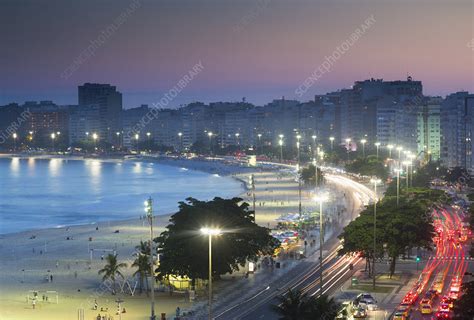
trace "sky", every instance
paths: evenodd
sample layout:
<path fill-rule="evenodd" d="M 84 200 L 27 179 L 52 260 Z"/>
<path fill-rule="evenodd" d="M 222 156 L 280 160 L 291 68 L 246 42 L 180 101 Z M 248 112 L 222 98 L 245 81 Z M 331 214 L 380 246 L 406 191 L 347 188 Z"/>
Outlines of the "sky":
<path fill-rule="evenodd" d="M 430 95 L 444 95 L 461 90 L 474 91 L 474 0 L 168 0 L 0 0 L 0 104 L 33 100 L 52 100 L 59 104 L 77 104 L 77 86 L 86 82 L 114 84 L 123 95 L 123 107 L 128 108 L 157 102 L 200 62 L 203 67 L 170 102 L 169 108 L 196 101 L 240 101 L 245 97 L 247 101 L 260 105 L 283 96 L 288 99 L 311 100 L 315 95 L 350 87 L 355 81 L 373 78 L 388 80 L 406 79 L 407 75 L 423 82 L 424 93 Z M 376 21 L 305 92 L 300 98 L 295 91 L 325 60 L 370 17 Z"/>

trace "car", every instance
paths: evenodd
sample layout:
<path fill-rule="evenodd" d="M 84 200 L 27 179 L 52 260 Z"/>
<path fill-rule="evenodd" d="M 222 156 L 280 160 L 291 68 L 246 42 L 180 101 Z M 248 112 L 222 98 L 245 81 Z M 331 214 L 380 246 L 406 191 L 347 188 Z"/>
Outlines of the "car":
<path fill-rule="evenodd" d="M 439 307 L 438 311 L 441 312 L 449 312 L 450 310 L 450 306 L 449 304 L 445 302 L 446 303 L 441 303 L 439 306 Z"/>
<path fill-rule="evenodd" d="M 404 320 L 408 319 L 406 315 L 402 312 L 400 311 L 396 311 L 394 314 L 392 319 L 395 320 Z"/>
<path fill-rule="evenodd" d="M 449 293 L 448 297 L 454 300 L 457 300 L 459 296 L 459 292 L 457 291 L 452 291 L 452 289 Z"/>
<path fill-rule="evenodd" d="M 441 301 L 441 303 L 446 303 L 448 304 L 450 309 L 452 309 L 453 308 L 454 300 L 448 297 L 449 296 L 444 296 Z"/>
<path fill-rule="evenodd" d="M 431 305 L 423 305 L 421 306 L 420 307 L 420 312 L 423 314 L 432 314 L 433 311 Z"/>
<path fill-rule="evenodd" d="M 375 311 L 378 308 L 375 300 L 363 298 L 364 299 L 362 299 L 358 301 L 358 305 L 362 307 L 367 310 L 371 311 Z"/>
<path fill-rule="evenodd" d="M 396 309 L 395 313 L 399 313 L 403 315 L 404 316 L 408 317 L 410 315 L 411 311 L 411 306 L 401 305 Z"/>
<path fill-rule="evenodd" d="M 451 317 L 449 313 L 450 312 L 437 312 L 436 315 L 436 319 L 438 320 L 451 319 Z"/>
<path fill-rule="evenodd" d="M 356 307 L 356 308 L 353 312 L 353 317 L 356 318 L 365 318 L 367 317 L 367 313 L 366 311 L 363 307 L 359 306 L 360 307 Z"/>

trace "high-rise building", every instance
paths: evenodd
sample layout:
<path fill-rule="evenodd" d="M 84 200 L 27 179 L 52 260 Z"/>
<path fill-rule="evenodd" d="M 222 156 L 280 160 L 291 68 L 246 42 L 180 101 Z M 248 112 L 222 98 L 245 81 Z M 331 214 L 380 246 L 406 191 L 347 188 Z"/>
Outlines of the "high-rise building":
<path fill-rule="evenodd" d="M 441 143 L 442 147 L 441 154 L 441 158 L 444 164 L 448 167 L 461 167 L 468 168 L 473 165 L 471 164 L 472 154 L 472 141 L 470 141 L 472 124 L 472 110 L 468 109 L 472 107 L 472 96 L 467 92 L 457 92 L 447 96 L 441 106 L 441 125 L 442 139 Z"/>
<path fill-rule="evenodd" d="M 78 97 L 79 107 L 90 106 L 94 105 L 99 107 L 99 117 L 100 129 L 98 133 L 100 139 L 114 144 L 115 138 L 115 132 L 122 132 L 122 123 L 121 119 L 122 113 L 122 94 L 116 90 L 116 87 L 108 84 L 85 83 L 84 85 L 78 87 Z"/>
<path fill-rule="evenodd" d="M 440 115 L 441 105 L 444 100 L 440 97 L 429 97 L 424 100 L 423 105 L 419 108 L 417 118 L 418 129 L 417 132 L 418 139 L 417 140 L 417 148 L 418 154 L 423 154 L 426 160 L 432 160 L 436 161 L 440 159 L 441 151 L 441 136 Z"/>

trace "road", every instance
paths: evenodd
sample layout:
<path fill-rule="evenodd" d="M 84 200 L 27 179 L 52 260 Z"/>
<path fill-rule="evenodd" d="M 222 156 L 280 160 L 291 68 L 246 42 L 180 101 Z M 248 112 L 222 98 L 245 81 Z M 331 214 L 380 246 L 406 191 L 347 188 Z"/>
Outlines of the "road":
<path fill-rule="evenodd" d="M 431 256 L 422 271 L 418 280 L 409 292 L 419 296 L 412 304 L 412 313 L 410 319 L 436 319 L 437 312 L 440 307 L 442 297 L 449 296 L 452 287 L 459 287 L 454 283 L 459 283 L 462 279 L 468 267 L 469 262 L 468 255 L 469 246 L 466 243 L 467 237 L 462 228 L 462 221 L 460 211 L 454 208 L 448 209 L 438 209 L 433 211 L 434 223 L 437 234 L 435 238 L 436 247 L 435 254 Z M 440 293 L 432 300 L 432 314 L 422 314 L 420 310 L 420 303 L 429 290 L 436 290 Z"/>
<path fill-rule="evenodd" d="M 321 270 L 320 267 L 318 253 L 308 258 L 283 277 L 272 282 L 264 289 L 253 296 L 242 301 L 237 302 L 233 305 L 215 310 L 215 319 L 219 320 L 230 319 L 275 319 L 275 314 L 271 307 L 278 303 L 278 296 L 285 293 L 289 288 L 298 289 L 309 295 L 313 295 L 318 294 L 321 289 L 319 279 Z M 362 262 L 362 258 L 355 256 L 337 257 L 337 251 L 340 247 L 339 241 L 336 237 L 340 229 L 335 232 L 335 236 L 324 244 L 323 267 L 323 293 L 330 293 L 337 289 L 352 276 L 352 272 L 349 268 L 350 263 L 354 265 L 354 269 Z M 343 176 L 331 174 L 326 174 L 326 179 L 331 183 L 335 183 L 345 190 L 346 196 L 349 200 L 349 207 L 347 211 L 348 217 L 347 222 L 354 218 L 369 201 L 374 198 L 374 193 L 366 187 Z"/>

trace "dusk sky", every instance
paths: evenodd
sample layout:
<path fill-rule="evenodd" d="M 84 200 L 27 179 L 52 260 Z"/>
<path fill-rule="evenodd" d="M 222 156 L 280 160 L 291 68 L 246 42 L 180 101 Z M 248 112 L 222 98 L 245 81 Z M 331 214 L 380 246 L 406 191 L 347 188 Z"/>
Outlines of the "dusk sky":
<path fill-rule="evenodd" d="M 262 104 L 283 96 L 289 99 L 297 98 L 295 91 L 331 53 L 372 15 L 376 21 L 332 67 L 306 93 L 300 100 L 310 100 L 314 95 L 349 87 L 356 81 L 374 77 L 388 80 L 405 79 L 407 74 L 423 82 L 425 95 L 442 95 L 461 90 L 474 91 L 474 6 L 472 0 L 373 0 L 368 1 L 340 0 L 205 0 L 137 1 L 138 6 L 106 40 L 66 78 L 61 76 L 101 33 L 129 7 L 133 1 L 1 0 L 0 104 L 29 100 L 51 100 L 60 104 L 77 104 L 77 86 L 85 82 L 112 83 L 123 93 L 124 109 L 157 101 L 200 61 L 204 68 L 172 102 L 171 107 L 194 101 L 236 101 L 246 97 L 249 102 Z"/>

